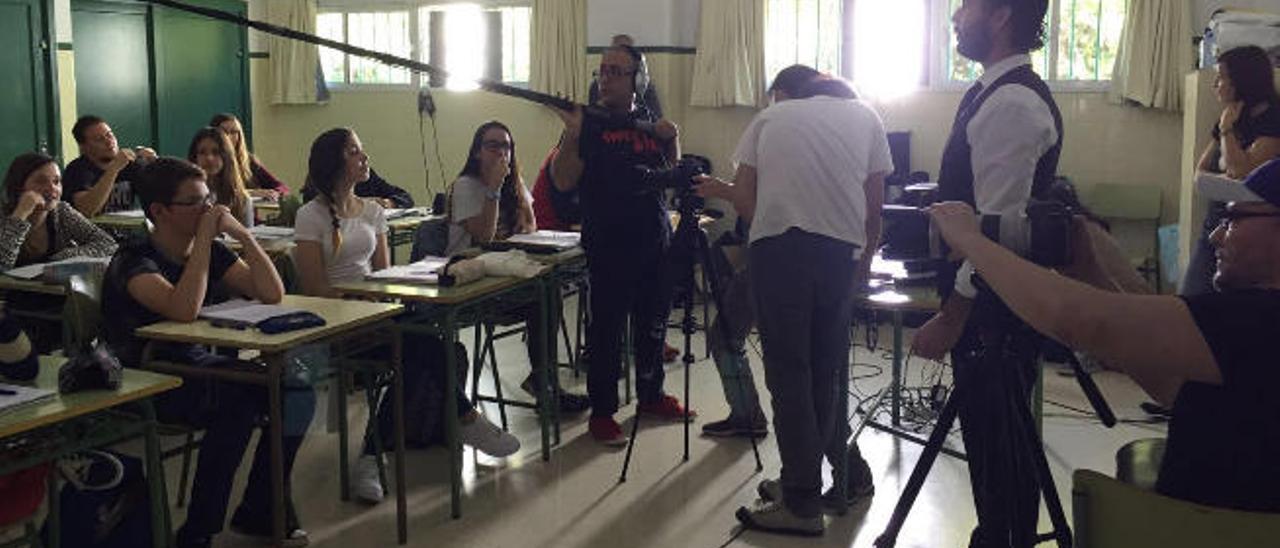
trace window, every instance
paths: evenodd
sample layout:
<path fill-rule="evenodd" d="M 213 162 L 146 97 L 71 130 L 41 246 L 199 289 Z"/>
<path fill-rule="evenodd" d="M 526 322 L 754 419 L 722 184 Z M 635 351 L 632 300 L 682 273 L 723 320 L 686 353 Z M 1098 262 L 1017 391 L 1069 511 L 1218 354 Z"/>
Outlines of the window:
<path fill-rule="evenodd" d="M 1127 7 L 1127 0 L 1051 0 L 1046 17 L 1045 47 L 1032 54 L 1034 68 L 1049 82 L 1068 82 L 1076 85 L 1109 81 L 1118 50 Z M 955 51 L 955 38 L 950 29 L 950 16 L 941 20 L 946 24 L 950 39 L 946 63 L 948 79 L 954 81 L 972 81 L 980 72 L 977 64 L 961 57 Z M 959 7 L 961 0 L 948 0 L 950 15 Z"/>
<path fill-rule="evenodd" d="M 840 44 L 843 31 L 843 14 L 848 0 L 767 0 L 765 20 L 766 33 L 765 44 L 765 77 L 770 80 L 782 69 L 793 64 L 804 64 L 832 74 L 843 74 Z"/>
<path fill-rule="evenodd" d="M 449 82 L 431 80 L 428 75 L 417 75 L 407 69 L 394 67 L 327 48 L 320 48 L 321 65 L 328 83 L 349 85 L 446 85 L 452 89 L 474 89 L 475 80 L 482 77 L 517 85 L 526 85 L 529 80 L 531 7 L 518 5 L 493 6 L 476 3 L 401 2 L 412 9 L 370 11 L 360 5 L 369 3 L 350 0 L 330 0 L 321 4 L 324 9 L 317 17 L 317 29 L 320 36 L 373 50 L 420 61 L 445 70 L 452 75 Z"/>
<path fill-rule="evenodd" d="M 787 65 L 802 63 L 852 80 L 863 95 L 882 97 L 898 95 L 927 85 L 931 80 L 938 85 L 971 81 L 981 73 L 981 66 L 958 55 L 950 18 L 963 0 L 766 0 L 765 70 L 769 79 Z M 1117 53 L 1128 0 L 1051 0 L 1046 16 L 1046 46 L 1031 55 L 1036 70 L 1055 86 L 1090 87 L 1108 81 Z"/>

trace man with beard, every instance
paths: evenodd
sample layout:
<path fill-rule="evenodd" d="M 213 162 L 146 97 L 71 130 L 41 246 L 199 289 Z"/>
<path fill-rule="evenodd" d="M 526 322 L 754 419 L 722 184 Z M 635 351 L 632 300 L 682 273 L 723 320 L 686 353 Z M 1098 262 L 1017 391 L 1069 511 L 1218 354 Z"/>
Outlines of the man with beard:
<path fill-rule="evenodd" d="M 66 195 L 70 196 L 72 205 L 84 216 L 91 217 L 104 213 L 132 209 L 135 204 L 131 184 L 139 180 L 142 164 L 156 158 L 155 150 L 145 147 L 137 147 L 136 151 L 120 148 L 111 127 L 102 118 L 92 115 L 85 115 L 78 119 L 71 132 L 79 147 L 81 156 L 66 166 L 63 181 Z"/>
<path fill-rule="evenodd" d="M 1045 194 L 1054 179 L 1062 142 L 1062 118 L 1047 86 L 1031 67 L 1029 52 L 1042 47 L 1047 0 L 964 0 L 952 18 L 960 54 L 983 65 L 984 73 L 962 98 L 943 157 L 939 180 L 939 194 L 942 200 L 964 202 L 984 215 L 1022 215 L 1030 198 Z M 1038 486 L 1030 458 L 1012 447 L 1015 420 L 1006 413 L 1010 396 L 1029 403 L 1037 359 L 1029 352 L 1002 365 L 1017 370 L 987 371 L 982 367 L 983 351 L 998 352 L 1006 348 L 1026 348 L 1034 344 L 1033 334 L 1018 334 L 1001 349 L 984 348 L 984 339 L 991 342 L 1001 303 L 992 294 L 979 295 L 971 281 L 973 266 L 950 264 L 940 272 L 939 290 L 944 302 L 940 312 L 919 329 L 913 342 L 913 353 L 929 359 L 940 359 L 951 350 L 956 389 L 963 394 L 958 406 L 978 520 L 970 547 L 1030 546 L 1038 516 Z M 997 374 L 1014 381 L 1007 383 L 994 381 Z"/>

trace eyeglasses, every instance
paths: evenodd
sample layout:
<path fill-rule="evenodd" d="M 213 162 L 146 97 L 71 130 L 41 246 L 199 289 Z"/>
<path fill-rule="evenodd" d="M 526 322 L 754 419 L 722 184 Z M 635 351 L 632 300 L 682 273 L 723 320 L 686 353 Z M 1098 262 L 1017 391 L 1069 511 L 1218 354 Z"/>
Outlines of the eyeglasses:
<path fill-rule="evenodd" d="M 214 205 L 214 197 L 210 194 L 206 194 L 193 200 L 181 201 L 172 201 L 168 202 L 168 205 L 186 207 L 208 207 Z"/>
<path fill-rule="evenodd" d="M 619 66 L 613 65 L 603 65 L 592 73 L 595 78 L 599 78 L 603 76 L 615 77 L 630 76 L 635 74 L 636 70 L 629 70 Z"/>
<path fill-rule="evenodd" d="M 1239 221 L 1251 218 L 1280 218 L 1280 212 L 1256 212 L 1232 210 L 1227 210 L 1223 215 L 1219 224 L 1219 228 L 1229 228 Z"/>
<path fill-rule="evenodd" d="M 496 152 L 504 152 L 512 150 L 513 144 L 506 141 L 498 141 L 486 140 L 482 142 L 482 147 L 486 150 Z"/>

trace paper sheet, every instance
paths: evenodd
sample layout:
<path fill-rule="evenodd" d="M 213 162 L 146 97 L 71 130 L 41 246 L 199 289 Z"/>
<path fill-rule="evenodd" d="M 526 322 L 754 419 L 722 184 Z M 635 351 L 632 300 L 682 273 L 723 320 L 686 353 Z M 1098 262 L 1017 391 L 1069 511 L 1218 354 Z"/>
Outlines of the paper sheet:
<path fill-rule="evenodd" d="M 448 262 L 447 258 L 429 256 L 419 261 L 405 265 L 397 265 L 368 274 L 367 279 L 378 281 L 428 284 L 437 284 L 439 279 L 439 273 Z"/>
<path fill-rule="evenodd" d="M 200 319 L 217 320 L 252 325 L 271 318 L 301 312 L 301 310 L 275 305 L 263 304 L 259 302 L 240 299 L 234 299 L 219 304 L 203 307 L 198 315 Z"/>
<path fill-rule="evenodd" d="M 56 392 L 52 390 L 11 384 L 0 383 L 0 412 L 8 411 L 19 406 L 38 401 L 55 396 Z"/>
<path fill-rule="evenodd" d="M 110 262 L 110 257 L 75 257 L 58 261 L 54 261 L 46 263 L 37 263 L 11 269 L 5 272 L 6 275 L 16 278 L 28 280 L 38 279 L 47 267 L 58 265 L 83 264 L 100 264 L 104 266 Z"/>
<path fill-rule="evenodd" d="M 509 243 L 544 247 L 552 247 L 559 250 L 566 250 L 578 246 L 581 240 L 581 234 L 577 232 L 539 230 L 530 234 L 520 234 L 512 236 L 505 241 Z"/>

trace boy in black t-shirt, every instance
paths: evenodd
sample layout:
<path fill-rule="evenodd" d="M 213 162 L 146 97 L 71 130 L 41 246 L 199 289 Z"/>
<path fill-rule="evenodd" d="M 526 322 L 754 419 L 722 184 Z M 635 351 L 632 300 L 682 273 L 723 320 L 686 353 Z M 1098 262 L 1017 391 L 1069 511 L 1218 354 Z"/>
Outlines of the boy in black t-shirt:
<path fill-rule="evenodd" d="M 80 150 L 80 156 L 68 164 L 63 175 L 64 194 L 71 197 L 71 204 L 87 218 L 102 214 L 134 208 L 134 192 L 132 187 L 142 175 L 142 163 L 156 159 L 155 151 L 146 147 L 138 147 L 136 152 L 128 149 L 121 149 L 109 125 L 101 118 L 91 115 L 80 117 L 71 130 Z"/>
<path fill-rule="evenodd" d="M 929 210 L 935 224 L 953 250 L 971 262 L 986 283 L 1022 319 L 1042 333 L 1125 371 L 1156 401 L 1174 410 L 1157 489 L 1162 494 L 1208 505 L 1263 512 L 1280 512 L 1280 467 L 1274 463 L 1280 452 L 1280 372 L 1275 341 L 1280 340 L 1280 162 L 1277 158 L 1256 169 L 1243 183 L 1202 182 L 1200 192 L 1210 199 L 1228 203 L 1223 219 L 1209 238 L 1217 250 L 1218 264 L 1214 282 L 1219 291 L 1194 297 L 1127 295 L 1098 290 L 1037 267 L 983 237 L 970 207 L 955 201 L 937 205 Z"/>
<path fill-rule="evenodd" d="M 187 161 L 163 157 L 150 165 L 134 187 L 154 228 L 148 237 L 123 246 L 112 259 L 103 282 L 103 303 L 106 340 L 126 366 L 139 366 L 144 342 L 133 334 L 136 328 L 159 321 L 194 321 L 203 305 L 216 303 L 236 294 L 268 303 L 280 302 L 284 286 L 265 252 L 225 206 L 213 205 L 203 171 Z M 156 409 L 162 421 L 187 423 L 204 428 L 186 523 L 177 533 L 177 546 L 209 547 L 213 535 L 221 531 L 235 474 L 256 424 L 267 412 L 267 391 L 261 387 L 188 378 L 180 389 L 159 396 Z M 250 535 L 269 536 L 271 529 L 269 444 L 261 437 L 243 500 L 232 521 L 233 528 Z M 298 390 L 286 390 L 284 453 L 286 496 L 290 469 L 314 410 L 314 396 L 309 388 Z M 208 367 L 233 365 L 237 359 L 212 353 L 203 346 L 171 343 L 158 345 L 153 358 Z M 285 546 L 306 545 L 306 535 L 297 524 L 292 504 L 287 505 Z M 243 244 L 244 260 L 214 238 L 223 232 Z"/>

